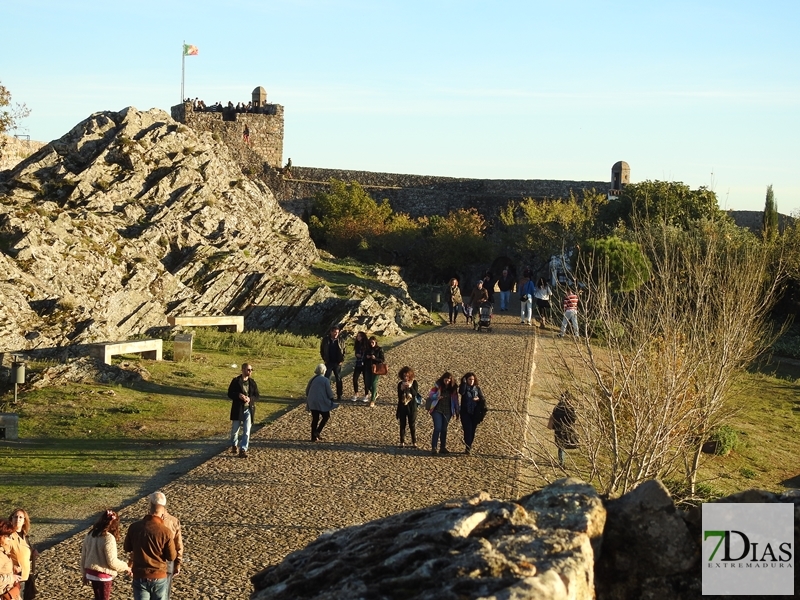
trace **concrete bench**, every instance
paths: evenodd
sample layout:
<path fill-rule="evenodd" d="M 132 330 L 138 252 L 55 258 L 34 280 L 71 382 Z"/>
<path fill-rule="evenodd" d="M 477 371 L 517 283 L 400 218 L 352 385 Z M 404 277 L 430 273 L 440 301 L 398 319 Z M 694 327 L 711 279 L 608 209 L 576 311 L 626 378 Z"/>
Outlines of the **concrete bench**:
<path fill-rule="evenodd" d="M 188 316 L 168 317 L 168 321 L 171 326 L 177 326 L 177 325 L 190 327 L 195 326 L 234 326 L 237 332 L 243 332 L 244 328 L 244 316 L 234 316 L 236 315 L 224 316 Z"/>
<path fill-rule="evenodd" d="M 146 339 L 144 340 L 136 340 L 116 342 L 108 342 L 91 345 L 89 350 L 91 356 L 100 359 L 106 364 L 111 364 L 111 357 L 115 355 L 135 353 L 141 353 L 143 358 L 160 361 L 162 357 L 163 340 L 159 339 Z"/>

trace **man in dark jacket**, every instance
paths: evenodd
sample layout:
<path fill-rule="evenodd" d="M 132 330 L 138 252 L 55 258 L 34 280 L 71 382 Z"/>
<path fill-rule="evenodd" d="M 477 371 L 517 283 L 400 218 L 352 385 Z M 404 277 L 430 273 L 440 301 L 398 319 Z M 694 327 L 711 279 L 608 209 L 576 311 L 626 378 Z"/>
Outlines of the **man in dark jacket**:
<path fill-rule="evenodd" d="M 246 362 L 242 367 L 242 373 L 231 381 L 228 390 L 228 396 L 232 402 L 230 413 L 230 419 L 232 423 L 231 432 L 231 453 L 236 454 L 242 458 L 246 458 L 249 445 L 250 430 L 254 421 L 255 411 L 255 404 L 259 398 L 258 386 L 252 376 L 252 366 Z M 243 432 L 239 440 L 239 432 L 240 428 Z"/>
<path fill-rule="evenodd" d="M 509 272 L 508 268 L 504 268 L 500 277 L 498 278 L 497 285 L 500 291 L 500 311 L 507 311 L 509 307 L 510 297 L 511 293 L 514 289 L 516 281 L 513 275 Z"/>
<path fill-rule="evenodd" d="M 167 573 L 167 561 L 174 561 L 177 556 L 172 533 L 164 524 L 162 518 L 165 509 L 163 505 L 151 503 L 148 514 L 141 520 L 130 525 L 124 540 L 123 549 L 131 554 L 132 570 L 133 579 L 132 583 L 134 600 L 146 597 L 152 600 L 167 600 L 169 592 L 169 581 Z"/>
<path fill-rule="evenodd" d="M 326 367 L 325 377 L 329 378 L 333 373 L 336 383 L 337 402 L 341 402 L 343 393 L 343 385 L 341 375 L 341 370 L 345 354 L 345 341 L 339 336 L 340 332 L 340 326 L 334 325 L 326 335 L 322 338 L 320 346 L 320 355 Z"/>

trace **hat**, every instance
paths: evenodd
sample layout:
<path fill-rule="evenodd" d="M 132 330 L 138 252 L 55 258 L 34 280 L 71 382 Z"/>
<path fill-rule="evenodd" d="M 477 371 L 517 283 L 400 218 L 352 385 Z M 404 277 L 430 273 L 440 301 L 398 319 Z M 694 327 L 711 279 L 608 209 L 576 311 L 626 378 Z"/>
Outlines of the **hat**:
<path fill-rule="evenodd" d="M 166 498 L 164 494 L 160 492 L 154 492 L 148 496 L 148 499 L 151 504 L 156 505 L 166 506 L 167 502 Z"/>
<path fill-rule="evenodd" d="M 476 284 L 476 285 L 480 285 L 483 284 L 483 280 L 478 280 Z"/>

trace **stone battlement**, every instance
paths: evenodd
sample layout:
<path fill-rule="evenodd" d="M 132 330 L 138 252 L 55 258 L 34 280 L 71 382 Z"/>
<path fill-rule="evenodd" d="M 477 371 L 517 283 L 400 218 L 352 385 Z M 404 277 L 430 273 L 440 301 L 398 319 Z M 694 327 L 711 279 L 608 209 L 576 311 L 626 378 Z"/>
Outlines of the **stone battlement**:
<path fill-rule="evenodd" d="M 177 121 L 187 125 L 199 132 L 207 131 L 217 135 L 231 150 L 233 156 L 241 165 L 250 167 L 254 173 L 260 173 L 263 167 L 256 158 L 276 169 L 281 167 L 282 161 L 284 126 L 284 106 L 276 104 L 266 104 L 260 107 L 260 112 L 241 112 L 225 109 L 220 112 L 195 111 L 190 101 L 171 107 L 171 117 Z M 244 137 L 245 125 L 249 130 L 249 142 L 245 142 Z"/>

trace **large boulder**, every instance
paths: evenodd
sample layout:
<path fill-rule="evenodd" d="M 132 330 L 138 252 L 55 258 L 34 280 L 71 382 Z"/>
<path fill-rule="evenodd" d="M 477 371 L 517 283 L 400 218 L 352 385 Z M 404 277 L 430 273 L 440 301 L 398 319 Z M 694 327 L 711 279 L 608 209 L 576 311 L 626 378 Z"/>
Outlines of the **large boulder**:
<path fill-rule="evenodd" d="M 291 554 L 282 562 L 251 577 L 256 590 L 252 600 L 375 598 L 428 599 L 432 600 L 470 598 L 497 599 L 590 599 L 594 597 L 593 574 L 594 553 L 593 539 L 598 537 L 605 519 L 605 509 L 593 488 L 579 481 L 570 479 L 559 481 L 535 494 L 516 502 L 491 501 L 485 494 L 466 500 L 448 502 L 325 534 L 304 549 Z M 572 513 L 568 517 L 557 514 L 565 511 Z"/>

